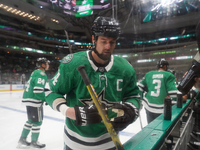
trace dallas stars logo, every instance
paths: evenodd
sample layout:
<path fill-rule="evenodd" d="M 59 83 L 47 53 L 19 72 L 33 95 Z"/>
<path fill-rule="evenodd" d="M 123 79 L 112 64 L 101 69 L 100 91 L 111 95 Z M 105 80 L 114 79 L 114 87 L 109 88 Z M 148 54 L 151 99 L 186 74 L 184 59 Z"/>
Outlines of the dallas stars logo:
<path fill-rule="evenodd" d="M 115 102 L 110 102 L 106 99 L 105 98 L 105 88 L 103 89 L 102 90 L 98 95 L 98 98 L 101 103 L 106 105 L 108 108 L 112 106 L 114 103 Z M 92 98 L 88 99 L 79 99 L 79 101 L 85 105 L 89 105 L 93 104 L 93 102 Z"/>
<path fill-rule="evenodd" d="M 73 56 L 73 54 L 71 54 L 67 55 L 67 56 L 63 58 L 62 62 L 64 63 L 68 63 L 72 60 Z"/>

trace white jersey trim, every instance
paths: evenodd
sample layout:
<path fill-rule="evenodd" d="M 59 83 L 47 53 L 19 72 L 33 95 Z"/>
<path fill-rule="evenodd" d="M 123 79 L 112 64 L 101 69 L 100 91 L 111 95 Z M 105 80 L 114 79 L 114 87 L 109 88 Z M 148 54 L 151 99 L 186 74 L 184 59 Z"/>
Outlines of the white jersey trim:
<path fill-rule="evenodd" d="M 35 103 L 39 103 L 43 101 L 41 100 L 32 99 L 28 98 L 26 98 L 22 99 L 23 102 L 30 101 Z"/>
<path fill-rule="evenodd" d="M 34 89 L 43 90 L 45 89 L 42 87 L 34 87 Z"/>
<path fill-rule="evenodd" d="M 93 60 L 92 62 L 89 56 L 89 52 L 91 51 L 87 51 L 87 56 L 90 63 L 92 67 L 96 72 L 98 68 L 99 67 L 95 67 L 97 66 L 93 63 Z"/>
<path fill-rule="evenodd" d="M 134 98 L 140 98 L 140 97 L 139 93 L 138 95 L 133 95 L 128 97 L 124 97 L 123 100 Z"/>
<path fill-rule="evenodd" d="M 33 93 L 43 93 L 45 91 L 40 91 L 34 90 Z"/>
<path fill-rule="evenodd" d="M 139 88 L 139 90 L 143 92 L 145 90 L 143 88 L 146 86 L 142 85 L 144 84 L 138 83 L 137 84 Z"/>
<path fill-rule="evenodd" d="M 105 68 L 107 72 L 110 70 L 113 65 L 114 58 L 112 54 L 111 57 L 110 63 L 105 67 Z"/>
<path fill-rule="evenodd" d="M 168 91 L 169 94 L 177 94 L 178 90 L 174 90 L 172 91 Z"/>
<path fill-rule="evenodd" d="M 164 104 L 158 104 L 160 105 L 156 104 L 153 104 L 148 102 L 148 101 L 144 96 L 144 101 L 143 99 L 142 103 L 147 110 L 153 113 L 155 113 L 159 114 L 163 113 L 164 109 Z"/>
<path fill-rule="evenodd" d="M 45 93 L 45 97 L 46 97 L 51 93 L 53 92 L 50 90 L 48 91 L 43 92 Z"/>
<path fill-rule="evenodd" d="M 44 92 L 44 88 L 40 87 L 34 87 L 33 93 L 40 93 Z"/>
<path fill-rule="evenodd" d="M 168 97 L 175 98 L 178 96 L 176 95 L 171 95 Z"/>
<path fill-rule="evenodd" d="M 160 107 L 157 107 L 157 108 L 153 108 L 148 105 L 146 102 L 146 101 L 142 100 L 142 103 L 147 110 L 153 113 L 157 113 L 160 114 L 164 112 L 164 104 L 163 104 L 163 108 L 162 107 L 161 108 Z M 172 100 L 172 105 L 174 105 L 178 103 L 175 101 Z M 157 106 L 159 106 L 158 104 Z M 156 107 L 156 106 L 153 106 Z M 155 104 L 154 104 L 155 105 Z"/>
<path fill-rule="evenodd" d="M 26 106 L 39 107 L 42 105 L 43 101 L 41 100 L 39 100 L 27 98 L 28 99 L 22 99 L 22 101 Z"/>
<path fill-rule="evenodd" d="M 107 149 L 115 147 L 114 143 L 112 142 L 114 141 L 110 141 L 106 143 L 100 145 L 94 146 L 88 146 L 81 144 L 78 143 L 73 141 L 65 134 L 64 135 L 64 141 L 66 145 L 72 149 L 81 150 L 100 150 Z M 100 141 L 110 137 L 109 133 L 104 134 L 99 137 L 93 138 L 84 137 L 71 130 L 65 125 L 65 128 L 69 134 L 73 137 L 75 137 L 80 140 L 88 143 L 91 143 Z"/>
<path fill-rule="evenodd" d="M 137 83 L 138 86 L 144 87 L 144 85 L 140 83 Z"/>
<path fill-rule="evenodd" d="M 112 68 L 114 59 L 113 55 L 111 55 L 111 59 L 109 63 L 105 68 L 107 72 Z M 98 70 L 98 67 L 94 64 L 92 60 L 90 59 L 89 54 L 90 51 L 87 51 L 87 56 L 90 63 L 93 69 L 96 71 Z"/>
<path fill-rule="evenodd" d="M 168 91 L 169 96 L 172 98 L 176 98 L 177 96 L 177 94 L 178 90 L 174 90 L 172 91 Z"/>

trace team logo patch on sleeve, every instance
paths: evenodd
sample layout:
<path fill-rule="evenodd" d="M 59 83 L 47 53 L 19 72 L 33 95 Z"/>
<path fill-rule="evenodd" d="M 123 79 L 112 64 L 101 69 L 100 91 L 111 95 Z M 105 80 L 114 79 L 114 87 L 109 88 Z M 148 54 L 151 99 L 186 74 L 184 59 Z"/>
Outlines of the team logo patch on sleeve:
<path fill-rule="evenodd" d="M 68 63 L 72 60 L 73 56 L 73 54 L 71 54 L 67 55 L 67 56 L 63 58 L 62 63 Z"/>
<path fill-rule="evenodd" d="M 40 72 L 40 73 L 43 77 L 45 74 L 44 72 Z"/>

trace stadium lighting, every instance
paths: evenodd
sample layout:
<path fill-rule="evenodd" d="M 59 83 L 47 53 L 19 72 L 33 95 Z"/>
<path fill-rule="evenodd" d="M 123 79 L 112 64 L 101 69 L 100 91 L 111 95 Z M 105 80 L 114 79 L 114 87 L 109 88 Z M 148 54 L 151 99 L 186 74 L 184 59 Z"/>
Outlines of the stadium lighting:
<path fill-rule="evenodd" d="M 153 11 L 157 9 L 162 5 L 160 4 L 156 5 L 151 11 Z"/>
<path fill-rule="evenodd" d="M 73 43 L 74 41 L 75 40 L 70 40 L 68 41 Z"/>
<path fill-rule="evenodd" d="M 13 13 L 17 11 L 17 9 L 15 9 L 10 12 Z"/>
<path fill-rule="evenodd" d="M 8 6 L 5 6 L 2 8 L 7 9 Z"/>
<path fill-rule="evenodd" d="M 32 48 L 30 48 L 26 47 L 25 50 L 30 51 L 32 51 Z"/>
<path fill-rule="evenodd" d="M 180 56 L 175 58 L 177 59 L 175 60 L 188 59 L 192 59 L 191 56 Z"/>
<path fill-rule="evenodd" d="M 173 40 L 178 39 L 178 37 L 171 37 L 168 39 Z"/>
<path fill-rule="evenodd" d="M 122 55 L 123 59 L 124 58 L 128 57 L 128 55 Z"/>
<path fill-rule="evenodd" d="M 75 42 L 75 45 L 83 45 L 79 42 Z"/>
<path fill-rule="evenodd" d="M 33 15 L 22 11 L 17 9 L 15 9 L 6 5 L 0 4 L 0 8 L 1 8 L 8 12 L 13 13 L 16 15 L 18 15 L 22 17 L 25 17 L 29 19 L 33 19 L 33 18 L 37 17 L 37 18 L 33 20 L 37 21 L 41 18 L 38 16 L 33 16 Z M 60 21 L 56 20 L 57 23 L 60 23 L 58 22 Z"/>
<path fill-rule="evenodd" d="M 10 11 L 14 8 L 10 7 L 10 8 L 6 10 L 9 11 Z"/>
<path fill-rule="evenodd" d="M 165 38 L 162 38 L 158 39 L 158 41 L 165 41 L 167 39 Z"/>
<path fill-rule="evenodd" d="M 142 63 L 155 61 L 157 59 L 145 59 L 141 60 L 137 60 L 137 63 Z"/>
<path fill-rule="evenodd" d="M 20 16 L 26 13 L 24 12 L 23 12 L 19 14 Z"/>
<path fill-rule="evenodd" d="M 166 7 L 174 3 L 176 0 L 161 0 L 161 3 L 157 4 L 153 9 L 150 10 L 153 11 L 160 8 L 162 5 L 162 7 Z M 178 0 L 180 1 L 176 1 L 179 3 L 183 0 Z"/>
<path fill-rule="evenodd" d="M 147 59 L 142 59 L 144 60 L 137 60 L 137 63 L 142 63 L 147 62 Z"/>
<path fill-rule="evenodd" d="M 35 51 L 38 53 L 45 53 L 43 51 L 39 50 Z"/>

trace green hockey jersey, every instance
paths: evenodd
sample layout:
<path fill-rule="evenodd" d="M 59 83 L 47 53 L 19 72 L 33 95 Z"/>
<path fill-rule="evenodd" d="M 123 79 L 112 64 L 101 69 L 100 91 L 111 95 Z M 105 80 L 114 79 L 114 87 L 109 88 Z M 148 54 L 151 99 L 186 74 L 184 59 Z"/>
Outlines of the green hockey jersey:
<path fill-rule="evenodd" d="M 177 88 L 175 82 L 175 77 L 172 73 L 165 71 L 151 71 L 147 73 L 146 74 L 142 81 L 138 83 L 138 86 L 140 90 L 144 95 L 143 96 L 143 103 L 145 108 L 149 111 L 153 113 L 157 113 L 159 114 L 163 113 L 164 107 L 164 101 L 165 97 L 169 96 L 170 97 L 174 100 L 176 100 L 177 94 Z M 145 89 L 145 88 L 147 88 L 146 92 Z"/>
<path fill-rule="evenodd" d="M 53 101 L 57 98 L 64 97 L 63 95 L 67 94 L 66 102 L 66 106 L 73 107 L 76 105 L 85 105 L 92 104 L 93 102 L 89 93 L 82 79 L 80 73 L 76 70 L 80 65 L 84 65 L 87 75 L 88 75 L 101 103 L 104 103 L 108 107 L 112 107 L 113 103 L 118 103 L 122 101 L 130 102 L 134 104 L 139 109 L 140 101 L 139 89 L 136 83 L 136 76 L 135 72 L 133 68 L 125 59 L 115 56 L 111 56 L 110 62 L 104 67 L 97 67 L 93 61 L 91 57 L 91 51 L 85 51 L 83 52 L 79 52 L 74 54 L 70 54 L 65 57 L 60 64 L 59 69 L 55 76 L 49 81 L 49 85 L 52 92 L 46 98 L 47 103 L 52 107 Z M 64 141 L 67 146 L 74 150 L 103 150 L 115 147 L 113 142 L 103 123 L 94 124 L 85 126 L 75 126 L 75 121 L 66 117 L 65 133 L 64 137 Z M 108 113 L 108 117 L 110 118 L 114 115 L 112 113 Z"/>
<path fill-rule="evenodd" d="M 47 76 L 44 71 L 38 69 L 34 71 L 33 71 L 27 83 L 27 85 L 24 91 L 23 96 L 22 102 L 27 106 L 38 107 L 40 107 L 45 99 L 45 95 L 44 90 L 47 79 Z"/>

